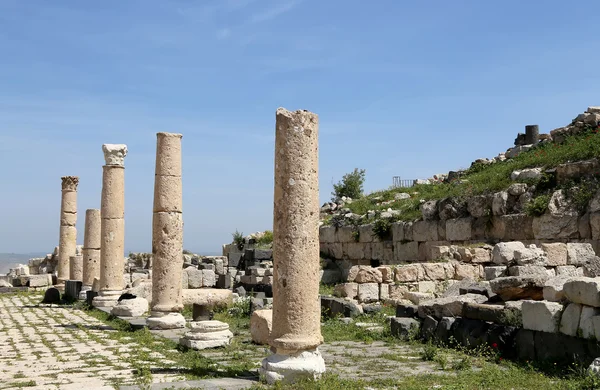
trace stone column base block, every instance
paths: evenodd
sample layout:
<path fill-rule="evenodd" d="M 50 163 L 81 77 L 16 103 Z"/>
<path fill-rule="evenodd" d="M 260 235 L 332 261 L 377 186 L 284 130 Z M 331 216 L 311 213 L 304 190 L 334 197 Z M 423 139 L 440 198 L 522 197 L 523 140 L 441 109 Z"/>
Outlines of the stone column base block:
<path fill-rule="evenodd" d="M 222 347 L 230 344 L 233 334 L 229 329 L 229 325 L 226 323 L 218 321 L 208 320 L 210 321 L 200 321 L 191 323 L 191 331 L 185 334 L 185 336 L 180 339 L 180 344 L 189 348 L 200 350 L 204 349 Z"/>
<path fill-rule="evenodd" d="M 161 312 L 151 311 L 150 317 L 147 320 L 147 325 L 149 329 L 175 329 L 184 328 L 186 324 L 185 318 L 179 313 L 167 313 Z"/>
<path fill-rule="evenodd" d="M 105 291 L 100 291 L 98 296 L 93 299 L 92 305 L 95 307 L 113 307 L 118 304 L 118 299 L 123 292 L 120 290 L 113 290 L 115 291 L 103 290 Z"/>
<path fill-rule="evenodd" d="M 304 351 L 289 355 L 285 354 L 276 353 L 263 360 L 262 366 L 259 370 L 260 375 L 271 385 L 280 380 L 284 383 L 291 383 L 304 378 L 318 379 L 326 371 L 325 366 L 325 362 L 317 348 L 313 350 Z"/>
<path fill-rule="evenodd" d="M 89 290 L 83 290 L 83 288 L 80 292 L 79 296 L 79 300 L 86 300 L 87 298 L 87 291 L 91 291 Z"/>
<path fill-rule="evenodd" d="M 144 315 L 148 310 L 149 305 L 147 300 L 145 298 L 137 297 L 133 299 L 123 299 L 114 306 L 111 311 L 111 314 L 115 316 L 130 317 L 139 317 Z"/>

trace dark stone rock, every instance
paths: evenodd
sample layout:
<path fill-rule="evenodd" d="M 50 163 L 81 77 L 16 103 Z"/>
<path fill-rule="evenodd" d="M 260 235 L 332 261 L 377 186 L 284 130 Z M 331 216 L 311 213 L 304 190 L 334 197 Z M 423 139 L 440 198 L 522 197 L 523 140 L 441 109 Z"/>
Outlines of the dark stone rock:
<path fill-rule="evenodd" d="M 228 266 L 231 267 L 238 267 L 241 261 L 243 254 L 239 252 L 228 253 Z"/>
<path fill-rule="evenodd" d="M 209 305 L 198 304 L 194 303 L 192 309 L 192 315 L 193 321 L 203 321 L 212 320 L 214 315 L 214 314 L 212 309 L 214 309 Z"/>
<path fill-rule="evenodd" d="M 410 318 L 417 317 L 418 310 L 418 306 L 415 305 L 399 304 L 396 309 L 396 317 L 403 317 Z"/>
<path fill-rule="evenodd" d="M 463 318 L 457 318 L 451 328 L 450 332 L 458 344 L 470 348 L 474 348 L 487 343 L 487 332 L 489 325 L 487 322 Z"/>
<path fill-rule="evenodd" d="M 411 318 L 402 318 L 394 317 L 390 319 L 391 330 L 391 334 L 396 337 L 403 339 L 410 339 L 416 337 L 419 332 L 420 323 L 416 320 Z"/>
<path fill-rule="evenodd" d="M 22 278 L 13 278 L 11 283 L 13 287 L 22 287 L 23 285 L 21 279 Z"/>
<path fill-rule="evenodd" d="M 88 306 L 92 306 L 93 299 L 97 296 L 98 296 L 98 292 L 97 292 L 89 290 L 87 291 L 86 292 L 86 302 Z"/>
<path fill-rule="evenodd" d="M 82 281 L 71 280 L 67 280 L 66 282 L 65 280 L 65 290 L 63 298 L 67 301 L 73 301 L 78 300 L 78 298 L 83 286 Z"/>
<path fill-rule="evenodd" d="M 497 323 L 503 323 L 505 316 L 505 306 L 495 305 L 482 304 L 466 302 L 463 306 L 463 316 L 466 318 L 475 320 L 486 321 Z"/>
<path fill-rule="evenodd" d="M 123 301 L 121 300 L 134 299 L 136 298 L 136 295 L 129 293 L 124 293 L 118 298 L 118 302 Z"/>
<path fill-rule="evenodd" d="M 244 252 L 244 261 L 247 265 L 248 263 L 252 263 L 256 260 L 255 259 L 254 255 L 255 253 L 253 249 L 246 249 Z"/>
<path fill-rule="evenodd" d="M 246 295 L 246 291 L 243 286 L 240 286 L 234 289 L 235 294 L 236 293 L 241 297 L 245 297 Z"/>
<path fill-rule="evenodd" d="M 382 306 L 380 305 L 363 305 L 363 310 L 364 314 L 368 314 L 370 315 L 379 313 L 382 309 Z"/>
<path fill-rule="evenodd" d="M 554 333 L 540 332 L 534 331 L 535 358 L 541 361 L 553 362 L 569 362 L 581 360 L 587 355 L 587 340 L 575 337 L 568 336 L 561 333 Z"/>
<path fill-rule="evenodd" d="M 452 317 L 443 317 L 439 322 L 435 331 L 435 340 L 442 342 L 446 342 L 450 339 L 451 331 L 452 327 L 456 320 L 456 318 Z"/>
<path fill-rule="evenodd" d="M 328 296 L 321 296 L 321 311 L 324 316 L 329 318 L 344 317 L 354 317 L 361 314 L 361 312 L 358 305 L 340 298 L 336 298 Z"/>
<path fill-rule="evenodd" d="M 253 312 L 257 310 L 261 310 L 264 309 L 265 305 L 265 300 L 261 298 L 252 298 L 251 303 L 251 312 Z"/>
<path fill-rule="evenodd" d="M 504 358 L 511 359 L 516 358 L 516 349 L 514 348 L 515 338 L 519 328 L 495 324 L 491 324 L 488 330 L 488 343 L 493 349 L 497 349 L 501 353 Z"/>
<path fill-rule="evenodd" d="M 534 360 L 536 355 L 535 352 L 534 331 L 522 329 L 519 329 L 515 336 L 515 347 L 517 358 L 521 360 Z"/>
<path fill-rule="evenodd" d="M 268 260 L 272 259 L 272 250 L 268 249 L 269 250 L 263 249 L 255 249 L 254 252 L 254 260 Z"/>
<path fill-rule="evenodd" d="M 228 276 L 230 275 L 218 275 L 218 277 L 216 287 L 220 289 L 230 289 L 231 287 L 231 278 Z"/>
<path fill-rule="evenodd" d="M 51 304 L 53 304 L 60 303 L 61 299 L 60 293 L 58 289 L 57 289 L 53 287 L 46 290 L 42 303 Z"/>
<path fill-rule="evenodd" d="M 440 219 L 443 220 L 465 217 L 468 215 L 466 202 L 460 200 L 456 198 L 446 198 L 438 201 L 438 211 Z"/>
<path fill-rule="evenodd" d="M 429 316 L 427 316 L 423 321 L 421 329 L 421 337 L 426 341 L 428 341 L 435 337 L 436 330 L 439 322 L 433 317 Z"/>

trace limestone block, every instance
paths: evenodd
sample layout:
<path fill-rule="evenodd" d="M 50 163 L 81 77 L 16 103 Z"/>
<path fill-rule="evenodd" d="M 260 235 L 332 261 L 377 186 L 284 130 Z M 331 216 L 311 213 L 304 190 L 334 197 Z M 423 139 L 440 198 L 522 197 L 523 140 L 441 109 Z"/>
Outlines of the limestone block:
<path fill-rule="evenodd" d="M 434 241 L 438 241 L 438 234 L 437 221 L 417 221 L 413 223 L 413 240 L 420 242 Z"/>
<path fill-rule="evenodd" d="M 414 261 L 418 260 L 419 254 L 419 243 L 415 241 L 405 243 L 399 242 L 394 242 L 394 258 L 395 262 L 399 263 L 404 262 Z"/>
<path fill-rule="evenodd" d="M 472 256 L 471 261 L 473 263 L 490 263 L 491 261 L 491 253 L 488 249 L 482 248 L 472 248 L 470 251 Z"/>
<path fill-rule="evenodd" d="M 385 258 L 384 251 L 385 246 L 383 242 L 374 242 L 370 244 L 363 244 L 365 245 L 369 245 L 371 249 L 371 256 L 365 256 L 369 259 L 382 261 Z"/>
<path fill-rule="evenodd" d="M 224 275 L 226 272 L 223 259 L 215 259 L 215 273 L 218 275 Z"/>
<path fill-rule="evenodd" d="M 450 258 L 450 248 L 451 247 L 447 246 L 432 245 L 430 248 L 430 254 L 427 259 L 428 260 L 435 260 L 445 258 Z"/>
<path fill-rule="evenodd" d="M 514 261 L 515 251 L 525 249 L 524 243 L 516 241 L 512 242 L 502 242 L 495 245 L 492 251 L 492 262 L 496 264 L 508 264 Z"/>
<path fill-rule="evenodd" d="M 388 284 L 383 283 L 378 287 L 380 287 L 379 292 L 379 300 L 384 302 L 389 299 L 389 294 L 390 288 L 389 290 L 390 285 Z"/>
<path fill-rule="evenodd" d="M 250 324 L 250 329 L 252 340 L 255 344 L 264 345 L 268 345 L 268 341 L 272 328 L 272 310 L 257 310 L 252 313 Z"/>
<path fill-rule="evenodd" d="M 463 306 L 465 302 L 476 303 L 483 303 L 487 301 L 488 297 L 478 294 L 465 294 L 459 296 L 439 298 L 432 299 L 421 303 L 419 303 L 418 314 L 420 318 L 424 318 L 428 316 L 431 316 L 435 318 L 450 317 L 462 317 Z"/>
<path fill-rule="evenodd" d="M 546 243 L 541 245 L 542 250 L 546 253 L 547 263 L 548 266 L 567 266 L 567 245 L 564 243 Z"/>
<path fill-rule="evenodd" d="M 353 231 L 352 227 L 343 226 L 336 229 L 336 238 L 335 242 L 346 243 L 355 242 Z"/>
<path fill-rule="evenodd" d="M 412 241 L 414 240 L 413 235 L 413 222 L 405 222 L 404 225 L 404 241 Z"/>
<path fill-rule="evenodd" d="M 203 271 L 202 269 L 202 286 L 205 287 L 214 287 L 216 284 L 216 276 L 215 271 L 211 270 L 204 269 Z"/>
<path fill-rule="evenodd" d="M 436 283 L 432 281 L 422 281 L 418 282 L 418 292 L 425 293 L 435 293 L 436 291 Z"/>
<path fill-rule="evenodd" d="M 334 289 L 333 295 L 339 297 L 352 299 L 356 299 L 358 295 L 358 283 L 344 283 L 335 286 Z"/>
<path fill-rule="evenodd" d="M 22 285 L 25 285 L 31 287 L 42 287 L 51 286 L 52 284 L 52 275 L 48 274 L 42 274 L 38 275 L 30 275 L 25 278 L 27 279 L 26 283 L 22 283 Z"/>
<path fill-rule="evenodd" d="M 470 215 L 476 218 L 480 218 L 488 215 L 491 211 L 491 206 L 492 200 L 490 196 L 484 195 L 478 195 L 480 196 L 469 197 L 467 201 L 467 209 Z"/>
<path fill-rule="evenodd" d="M 359 242 L 362 243 L 370 243 L 374 241 L 373 224 L 367 224 L 365 225 L 361 225 L 358 227 L 359 237 Z M 395 227 L 392 227 L 392 233 L 394 228 Z"/>
<path fill-rule="evenodd" d="M 336 242 L 336 228 L 333 226 L 321 226 L 319 229 L 320 242 L 325 243 L 332 243 Z"/>
<path fill-rule="evenodd" d="M 584 269 L 581 267 L 577 267 L 570 265 L 566 265 L 564 266 L 559 266 L 555 267 L 556 272 L 557 276 L 569 276 L 573 277 L 578 276 L 590 276 L 588 275 L 584 275 Z"/>
<path fill-rule="evenodd" d="M 535 239 L 550 239 L 573 238 L 578 238 L 578 219 L 577 215 L 565 214 L 544 214 L 544 215 L 534 218 L 533 223 L 533 231 Z"/>
<path fill-rule="evenodd" d="M 184 271 L 187 275 L 188 284 L 188 288 L 193 289 L 195 289 L 203 287 L 203 271 L 193 267 L 189 267 L 184 270 Z"/>
<path fill-rule="evenodd" d="M 415 282 L 424 279 L 424 273 L 423 268 L 421 264 L 412 264 L 410 265 L 405 265 L 397 267 L 395 271 L 395 281 L 400 282 Z"/>
<path fill-rule="evenodd" d="M 365 283 L 358 285 L 358 301 L 362 303 L 368 303 L 375 302 L 379 300 L 379 283 Z"/>
<path fill-rule="evenodd" d="M 501 237 L 504 240 L 529 240 L 534 238 L 533 225 L 533 217 L 528 216 L 525 214 L 511 214 L 507 215 L 495 217 L 498 223 L 502 225 L 500 229 L 503 233 Z"/>
<path fill-rule="evenodd" d="M 543 332 L 556 333 L 559 331 L 563 306 L 559 303 L 553 302 L 524 300 L 522 307 L 523 323 L 523 329 Z"/>
<path fill-rule="evenodd" d="M 380 270 L 376 268 L 365 267 L 360 269 L 354 281 L 357 283 L 382 283 L 382 274 Z"/>
<path fill-rule="evenodd" d="M 560 276 L 548 280 L 544 283 L 543 294 L 545 300 L 555 302 L 561 302 L 564 298 L 564 293 L 563 289 L 566 282 L 570 277 Z"/>
<path fill-rule="evenodd" d="M 549 278 L 546 268 L 542 266 L 535 266 L 531 265 L 529 266 L 515 266 L 509 267 L 508 272 L 509 270 L 509 276 L 526 277 L 533 277 L 545 281 Z"/>
<path fill-rule="evenodd" d="M 390 286 L 389 284 L 389 299 L 391 300 L 398 301 L 404 299 L 404 295 L 410 291 L 408 286 L 402 285 L 391 284 Z"/>
<path fill-rule="evenodd" d="M 568 280 L 563 287 L 564 294 L 567 299 L 572 302 L 595 307 L 600 307 L 600 278 L 575 277 Z"/>
<path fill-rule="evenodd" d="M 399 221 L 401 222 L 398 222 L 392 223 L 392 228 L 391 226 L 392 232 L 392 239 L 394 242 L 401 241 L 405 240 L 404 234 L 405 230 L 405 222 Z"/>
<path fill-rule="evenodd" d="M 429 221 L 433 220 L 437 220 L 439 216 L 438 213 L 437 201 L 435 200 L 431 200 L 421 204 L 420 208 L 424 220 Z"/>
<path fill-rule="evenodd" d="M 492 280 L 499 277 L 508 276 L 506 275 L 508 268 L 507 266 L 487 266 L 484 268 L 485 276 L 486 280 Z"/>
<path fill-rule="evenodd" d="M 590 239 L 592 238 L 592 234 L 590 220 L 590 215 L 591 214 L 587 213 L 582 216 L 580 216 L 578 224 L 579 236 L 582 239 Z"/>
<path fill-rule="evenodd" d="M 420 265 L 422 266 L 425 280 L 442 280 L 453 279 L 455 274 L 455 269 L 453 264 L 449 263 L 424 263 Z"/>
<path fill-rule="evenodd" d="M 182 283 L 182 289 L 186 289 L 190 288 L 189 285 L 188 277 L 188 273 L 185 268 L 182 271 L 182 279 L 181 277 Z"/>
<path fill-rule="evenodd" d="M 494 293 L 500 296 L 503 301 L 507 301 L 523 299 L 528 299 L 539 300 L 543 299 L 543 285 L 546 279 L 542 280 L 530 277 L 522 277 L 511 276 L 507 277 L 500 277 L 490 281 L 490 286 L 493 292 Z"/>
<path fill-rule="evenodd" d="M 360 270 L 364 268 L 369 268 L 366 266 L 362 266 L 356 265 L 354 266 L 353 266 L 349 269 L 347 278 L 347 282 L 354 282 Z"/>
<path fill-rule="evenodd" d="M 210 320 L 208 321 L 203 321 L 191 322 L 191 331 L 185 334 L 180 340 L 180 344 L 189 348 L 200 350 L 221 347 L 229 345 L 233 335 L 229 328 L 229 324 L 218 321 Z"/>
<path fill-rule="evenodd" d="M 534 245 L 530 245 L 529 247 L 515 250 L 514 254 L 514 258 L 517 265 L 522 266 L 531 265 L 544 266 L 547 264 L 547 260 L 545 252 L 540 248 L 538 248 Z"/>
<path fill-rule="evenodd" d="M 459 264 L 454 265 L 455 270 L 455 274 L 454 279 L 459 280 L 463 280 L 467 279 L 472 280 L 479 280 L 479 267 L 468 264 Z"/>
<path fill-rule="evenodd" d="M 591 232 L 591 238 L 595 240 L 600 240 L 600 212 L 595 212 L 591 214 L 590 215 L 589 220 Z"/>
<path fill-rule="evenodd" d="M 148 301 L 144 298 L 140 297 L 137 297 L 133 299 L 123 299 L 115 306 L 111 310 L 111 314 L 115 316 L 130 317 L 141 317 L 148 311 L 149 305 Z"/>
<path fill-rule="evenodd" d="M 589 262 L 594 259 L 596 255 L 593 248 L 591 244 L 587 243 L 566 243 L 568 256 L 567 263 L 570 265 L 580 266 Z"/>
<path fill-rule="evenodd" d="M 342 250 L 344 255 L 349 259 L 353 260 L 357 260 L 370 259 L 372 254 L 371 243 L 350 242 L 352 243 L 342 243 Z"/>
<path fill-rule="evenodd" d="M 595 337 L 595 331 L 594 326 L 593 317 L 600 315 L 600 309 L 593 307 L 586 306 L 582 306 L 581 315 L 579 322 L 579 332 L 584 338 L 589 339 Z"/>
<path fill-rule="evenodd" d="M 413 304 L 418 305 L 419 305 L 427 301 L 429 301 L 435 298 L 435 295 L 431 293 L 423 293 L 419 292 L 409 291 L 404 294 L 405 299 L 406 299 L 410 300 Z"/>
<path fill-rule="evenodd" d="M 471 230 L 472 218 L 457 218 L 455 219 L 448 219 L 446 222 L 446 239 L 449 241 L 466 241 L 471 240 Z"/>
<path fill-rule="evenodd" d="M 566 308 L 562 314 L 560 328 L 560 332 L 569 336 L 575 337 L 579 328 L 580 316 L 581 318 L 582 305 L 575 303 L 570 303 Z"/>
<path fill-rule="evenodd" d="M 393 283 L 394 281 L 394 271 L 392 267 L 388 266 L 381 266 L 376 268 L 381 274 L 382 276 L 382 283 Z"/>
<path fill-rule="evenodd" d="M 493 215 L 498 216 L 507 214 L 508 208 L 508 202 L 509 196 L 508 192 L 504 191 L 493 194 L 492 201 L 492 211 Z"/>

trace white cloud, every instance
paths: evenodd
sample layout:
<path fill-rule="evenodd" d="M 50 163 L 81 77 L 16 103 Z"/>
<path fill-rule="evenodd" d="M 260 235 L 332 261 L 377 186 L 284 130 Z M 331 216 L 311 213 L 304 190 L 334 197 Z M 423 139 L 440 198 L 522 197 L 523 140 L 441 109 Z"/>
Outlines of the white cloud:
<path fill-rule="evenodd" d="M 255 14 L 250 17 L 249 23 L 254 24 L 270 21 L 287 12 L 294 8 L 301 1 L 295 0 L 291 0 L 293 1 L 288 1 L 281 4 Z"/>

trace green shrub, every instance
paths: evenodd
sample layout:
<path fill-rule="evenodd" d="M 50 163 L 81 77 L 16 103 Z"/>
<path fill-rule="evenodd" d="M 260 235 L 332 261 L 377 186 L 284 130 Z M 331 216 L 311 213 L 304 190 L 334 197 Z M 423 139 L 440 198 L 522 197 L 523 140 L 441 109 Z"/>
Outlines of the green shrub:
<path fill-rule="evenodd" d="M 238 232 L 236 228 L 236 232 L 232 233 L 233 238 L 233 242 L 239 250 L 243 250 L 244 248 L 244 237 L 242 232 Z"/>
<path fill-rule="evenodd" d="M 364 185 L 366 171 L 362 169 L 355 168 L 353 172 L 344 175 L 341 181 L 336 184 L 333 184 L 334 190 L 332 193 L 332 198 L 334 201 L 344 196 L 354 199 L 358 199 L 362 197 L 363 193 L 363 183 Z"/>
<path fill-rule="evenodd" d="M 550 195 L 540 195 L 533 199 L 526 205 L 525 209 L 526 215 L 531 216 L 538 217 L 542 215 L 547 211 L 550 199 Z"/>
<path fill-rule="evenodd" d="M 272 244 L 273 240 L 273 232 L 269 230 L 266 230 L 263 236 L 259 238 L 256 242 L 258 246 L 268 246 Z"/>
<path fill-rule="evenodd" d="M 375 221 L 373 225 L 373 235 L 377 237 L 381 240 L 387 240 L 391 238 L 391 228 L 394 221 L 390 218 L 380 218 Z"/>
<path fill-rule="evenodd" d="M 433 343 L 429 342 L 423 347 L 423 351 L 421 352 L 421 356 L 422 360 L 427 361 L 434 361 L 434 360 L 438 354 L 438 348 Z"/>

